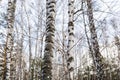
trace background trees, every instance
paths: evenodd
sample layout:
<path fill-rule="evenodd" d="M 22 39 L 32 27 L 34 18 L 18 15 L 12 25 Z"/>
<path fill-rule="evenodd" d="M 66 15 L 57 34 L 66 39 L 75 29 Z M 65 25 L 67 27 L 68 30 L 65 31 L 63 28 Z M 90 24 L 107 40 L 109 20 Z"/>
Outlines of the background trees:
<path fill-rule="evenodd" d="M 57 80 L 65 80 L 68 78 L 69 72 L 72 73 L 71 77 L 75 80 L 101 80 L 103 75 L 105 80 L 120 80 L 120 75 L 118 75 L 120 70 L 119 49 L 119 21 L 120 21 L 119 16 L 120 9 L 119 8 L 120 1 L 116 0 L 103 1 L 101 0 L 86 0 L 88 1 L 82 0 L 69 0 L 69 2 L 64 0 L 56 0 L 58 1 L 46 0 L 41 1 L 39 0 L 17 0 L 16 6 L 12 4 L 6 0 L 1 0 L 0 3 L 0 79 L 7 77 L 4 73 L 7 69 L 9 73 L 9 77 L 11 77 L 11 80 L 41 80 L 46 78 L 50 75 L 50 79 Z M 68 65 L 70 70 L 73 66 L 72 72 L 68 71 Z M 11 23 L 8 25 L 12 25 L 9 30 L 7 23 Z M 5 64 L 8 64 L 8 70 L 5 65 Z M 10 52 L 11 57 L 7 56 Z M 10 43 L 9 46 L 5 43 Z M 52 55 L 49 54 L 51 50 Z M 74 61 L 71 60 L 73 56 Z M 50 74 L 46 74 L 48 71 Z M 54 43 L 54 49 L 53 46 L 53 41 Z M 12 36 L 11 38 L 7 36 Z M 6 62 L 5 60 L 10 60 Z M 11 8 L 10 5 L 13 5 Z M 52 39 L 53 37 L 54 35 L 54 39 Z M 15 11 L 16 8 L 16 13 Z M 56 10 L 56 15 L 55 13 Z"/>

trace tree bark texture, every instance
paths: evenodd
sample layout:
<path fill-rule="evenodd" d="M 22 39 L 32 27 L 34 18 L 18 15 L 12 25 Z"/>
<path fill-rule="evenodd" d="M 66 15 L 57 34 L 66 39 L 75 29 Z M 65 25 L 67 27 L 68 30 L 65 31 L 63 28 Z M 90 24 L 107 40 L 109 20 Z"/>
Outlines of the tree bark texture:
<path fill-rule="evenodd" d="M 15 13 L 16 4 L 16 0 L 8 0 L 8 4 L 7 15 L 7 27 L 8 25 L 7 29 L 8 27 L 7 34 L 7 38 L 5 50 L 4 65 L 4 71 L 3 76 L 3 80 L 11 80 L 13 76 L 12 74 L 15 68 L 14 68 L 12 63 L 13 59 L 12 57 L 13 57 L 12 53 L 13 49 L 13 38 L 14 40 L 13 36 L 14 28 L 13 29 L 14 25 Z"/>
<path fill-rule="evenodd" d="M 104 76 L 106 75 L 104 75 L 103 66 L 104 66 L 103 61 L 103 57 L 100 53 L 99 48 L 99 44 L 98 43 L 96 30 L 94 22 L 93 13 L 92 4 L 92 0 L 87 0 L 87 4 L 88 10 L 87 8 L 88 12 L 89 26 L 90 31 L 91 35 L 91 44 L 94 58 L 94 64 L 96 68 L 97 76 L 97 80 L 104 80 Z"/>
<path fill-rule="evenodd" d="M 52 59 L 53 55 L 54 43 L 54 38 L 55 24 L 55 7 L 56 3 L 55 0 L 46 0 L 46 34 L 45 45 L 44 56 L 43 60 L 44 60 L 42 67 L 42 71 L 43 69 L 42 73 L 43 75 L 42 76 L 42 80 L 52 80 Z"/>
<path fill-rule="evenodd" d="M 74 16 L 74 0 L 68 0 L 68 13 L 69 17 L 68 28 L 68 44 L 67 49 L 68 47 L 67 56 L 67 62 L 68 76 L 68 80 L 73 80 L 73 75 L 74 65 L 73 60 L 74 62 L 74 48 L 73 50 L 74 44 L 74 22 L 73 24 Z"/>

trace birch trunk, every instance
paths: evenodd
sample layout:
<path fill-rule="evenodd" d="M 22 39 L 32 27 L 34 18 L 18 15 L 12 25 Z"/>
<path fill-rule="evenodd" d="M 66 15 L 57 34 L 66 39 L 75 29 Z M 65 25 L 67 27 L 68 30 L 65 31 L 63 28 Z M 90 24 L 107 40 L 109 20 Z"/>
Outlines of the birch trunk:
<path fill-rule="evenodd" d="M 74 42 L 74 25 L 73 21 L 74 17 L 74 0 L 68 0 L 68 13 L 69 17 L 68 28 L 68 44 L 67 49 L 68 47 L 67 56 L 67 62 L 68 76 L 68 80 L 73 80 L 73 74 L 74 66 L 74 62 L 73 64 L 74 58 L 73 59 L 74 55 L 74 48 L 73 50 Z"/>
<path fill-rule="evenodd" d="M 42 80 L 52 80 L 52 59 L 53 55 L 54 43 L 54 38 L 55 24 L 55 7 L 56 3 L 55 0 L 46 0 L 46 34 L 45 45 L 44 56 L 43 60 L 44 60 L 42 67 L 43 72 L 42 70 L 43 74 L 42 72 L 43 76 L 42 74 Z"/>
<path fill-rule="evenodd" d="M 11 78 L 9 78 L 13 76 L 10 76 L 10 72 L 11 71 L 13 71 L 10 69 L 13 69 L 12 67 L 10 68 L 10 66 L 14 64 L 11 63 L 11 59 L 13 58 L 11 58 L 13 47 L 13 34 L 14 30 L 13 29 L 14 25 L 15 13 L 16 4 L 16 0 L 8 0 L 8 5 L 7 14 L 8 12 L 7 17 L 7 24 L 8 28 L 7 26 L 8 29 L 7 34 L 7 38 L 5 52 L 4 63 L 4 67 L 3 80 L 11 80 Z"/>
<path fill-rule="evenodd" d="M 31 26 L 30 25 L 28 26 L 29 32 L 29 73 L 30 75 L 29 76 L 30 80 L 33 80 L 31 74 L 32 74 L 31 71 L 32 73 L 31 69 L 32 60 L 31 62 L 32 58 L 32 57 L 31 44 L 32 44 L 31 41 Z"/>
<path fill-rule="evenodd" d="M 88 12 L 89 26 L 90 31 L 91 35 L 91 43 L 92 49 L 94 60 L 94 64 L 96 68 L 97 74 L 97 80 L 104 80 L 104 75 L 105 77 L 104 73 L 103 68 L 104 63 L 103 65 L 103 57 L 100 53 L 99 49 L 99 45 L 97 39 L 97 35 L 95 26 L 94 22 L 93 13 L 92 4 L 92 0 L 87 0 L 87 6 L 88 10 L 87 8 Z"/>

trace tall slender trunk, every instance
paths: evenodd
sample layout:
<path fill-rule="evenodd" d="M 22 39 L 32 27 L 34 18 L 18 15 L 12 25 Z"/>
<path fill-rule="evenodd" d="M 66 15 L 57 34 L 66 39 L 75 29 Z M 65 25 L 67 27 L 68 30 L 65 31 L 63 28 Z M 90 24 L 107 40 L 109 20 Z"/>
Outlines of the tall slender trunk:
<path fill-rule="evenodd" d="M 67 73 L 66 69 L 65 60 L 66 59 L 65 56 L 66 58 L 65 54 L 66 56 L 65 51 L 65 39 L 66 35 L 65 37 L 64 26 L 65 20 L 64 19 L 65 15 L 64 14 L 65 14 L 65 10 L 63 9 L 63 18 L 62 31 L 62 60 L 63 64 L 62 62 L 63 66 L 63 80 L 66 79 L 67 79 L 66 71 Z M 64 6 L 63 5 L 63 7 L 64 7 Z"/>
<path fill-rule="evenodd" d="M 31 70 L 32 58 L 31 45 L 32 44 L 31 41 L 31 26 L 30 25 L 28 26 L 29 32 L 28 30 L 29 34 L 29 71 L 30 75 L 29 76 L 30 80 L 33 80 L 31 75 L 32 73 L 31 74 L 32 71 Z M 29 25 L 29 22 L 28 23 Z"/>
<path fill-rule="evenodd" d="M 87 0 L 87 6 L 88 10 L 87 8 L 88 12 L 89 26 L 90 31 L 91 35 L 91 43 L 93 54 L 94 60 L 95 60 L 94 64 L 96 68 L 97 74 L 97 80 L 104 80 L 104 75 L 105 77 L 103 69 L 104 64 L 103 61 L 103 56 L 100 54 L 98 41 L 97 40 L 97 35 L 95 26 L 94 22 L 93 13 L 92 4 L 92 0 Z"/>
<path fill-rule="evenodd" d="M 42 72 L 43 76 L 42 74 L 42 80 L 52 80 L 52 59 L 53 55 L 54 43 L 54 38 L 55 24 L 55 7 L 56 3 L 55 0 L 46 0 L 46 34 L 45 45 L 44 56 L 43 60 L 44 60 L 42 67 L 43 72 L 42 70 L 43 74 Z"/>
<path fill-rule="evenodd" d="M 19 80 L 20 80 L 24 79 L 21 77 L 23 77 L 23 73 L 22 64 L 23 64 L 22 61 L 23 63 L 22 58 L 23 48 L 24 36 L 23 29 L 23 25 L 22 23 L 21 26 L 21 34 L 20 43 L 20 47 L 19 60 Z M 21 13 L 21 22 L 23 23 L 23 17 Z M 23 6 L 23 0 L 21 6 L 21 12 L 23 9 L 22 4 Z"/>
<path fill-rule="evenodd" d="M 23 60 L 22 56 L 23 50 L 23 44 L 24 40 L 23 29 L 24 23 L 23 25 L 24 21 L 23 23 L 24 18 L 23 20 L 23 15 L 24 14 L 20 14 L 20 19 L 21 23 L 19 27 L 15 27 L 17 32 L 16 31 L 18 41 L 17 39 L 17 47 L 14 48 L 17 48 L 16 55 L 16 66 L 18 67 L 16 71 L 17 71 L 16 74 L 15 78 L 16 76 L 16 79 L 14 80 L 23 80 L 23 76 L 24 72 L 23 73 L 24 68 L 22 68 L 23 64 Z M 20 6 L 21 13 L 23 13 L 23 5 L 24 1 L 21 1 L 21 8 Z M 20 35 L 18 30 L 20 30 L 21 34 Z"/>
<path fill-rule="evenodd" d="M 93 53 L 92 48 L 89 37 L 87 33 L 87 27 L 85 18 L 85 14 L 84 11 L 85 13 L 83 6 L 84 8 L 84 1 L 82 0 L 82 10 L 83 18 L 83 22 L 85 30 L 85 34 L 87 41 L 87 43 L 89 47 L 89 54 L 92 58 L 94 65 L 95 63 L 94 57 Z"/>
<path fill-rule="evenodd" d="M 74 58 L 73 59 L 74 55 L 74 48 L 73 50 L 74 42 L 74 25 L 73 21 L 74 17 L 74 0 L 68 0 L 68 13 L 69 17 L 68 28 L 68 44 L 67 49 L 68 47 L 67 56 L 67 62 L 68 76 L 68 80 L 73 80 L 73 76 L 74 64 L 73 62 Z"/>
<path fill-rule="evenodd" d="M 8 25 L 7 29 L 8 27 L 7 36 L 6 45 L 5 50 L 4 63 L 4 69 L 3 76 L 3 80 L 11 80 L 10 75 L 10 69 L 12 71 L 10 68 L 11 65 L 13 65 L 11 62 L 11 58 L 13 47 L 13 38 L 14 40 L 13 36 L 14 28 L 13 29 L 14 25 L 15 13 L 16 4 L 16 0 L 8 0 L 8 4 L 7 15 L 7 27 Z"/>

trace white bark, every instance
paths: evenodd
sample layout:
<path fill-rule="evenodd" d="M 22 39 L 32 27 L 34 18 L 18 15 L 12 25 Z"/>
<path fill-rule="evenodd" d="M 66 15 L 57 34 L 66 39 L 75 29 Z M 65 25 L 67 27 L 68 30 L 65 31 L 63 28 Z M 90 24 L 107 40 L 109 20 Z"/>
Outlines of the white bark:
<path fill-rule="evenodd" d="M 68 28 L 68 35 L 69 33 L 68 38 L 68 44 L 67 48 L 68 46 L 67 57 L 67 61 L 68 75 L 68 80 L 73 80 L 73 75 L 74 65 L 73 60 L 74 62 L 74 48 L 73 50 L 74 44 L 74 25 L 73 21 L 74 17 L 74 0 L 68 0 L 68 13 L 69 17 Z"/>
<path fill-rule="evenodd" d="M 54 38 L 55 24 L 55 7 L 56 3 L 55 0 L 46 0 L 46 32 L 45 47 L 44 56 L 44 60 L 42 68 L 43 72 L 42 75 L 43 73 L 42 80 L 52 80 L 52 59 L 53 55 L 54 43 Z"/>
<path fill-rule="evenodd" d="M 5 69 L 3 77 L 3 80 L 11 80 L 10 71 L 12 68 L 9 67 L 12 65 L 13 65 L 11 61 L 12 57 L 11 58 L 13 47 L 13 35 L 14 29 L 13 31 L 14 24 L 14 20 L 15 16 L 14 18 L 16 5 L 16 0 L 8 0 L 8 6 L 7 13 L 8 11 L 7 18 L 8 20 L 7 21 L 8 29 L 7 34 L 7 38 L 5 52 L 5 57 L 6 55 L 5 60 L 6 58 L 5 62 L 4 66 L 5 65 L 4 69 Z"/>

